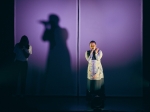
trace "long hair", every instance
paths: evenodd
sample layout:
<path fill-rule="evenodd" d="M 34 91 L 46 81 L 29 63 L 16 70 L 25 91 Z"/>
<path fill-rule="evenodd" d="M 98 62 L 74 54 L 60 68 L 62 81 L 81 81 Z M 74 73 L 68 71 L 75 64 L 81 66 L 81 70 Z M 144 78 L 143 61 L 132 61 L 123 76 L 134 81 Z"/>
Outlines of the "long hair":
<path fill-rule="evenodd" d="M 27 36 L 25 35 L 23 35 L 20 40 L 19 44 L 21 48 L 24 46 L 28 49 L 29 49 L 29 40 Z"/>

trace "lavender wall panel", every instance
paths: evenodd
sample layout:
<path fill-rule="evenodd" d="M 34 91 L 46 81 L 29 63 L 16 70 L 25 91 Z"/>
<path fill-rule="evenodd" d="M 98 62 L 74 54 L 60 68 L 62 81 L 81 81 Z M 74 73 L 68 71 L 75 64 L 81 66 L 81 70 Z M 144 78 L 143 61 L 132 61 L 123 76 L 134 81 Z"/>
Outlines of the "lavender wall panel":
<path fill-rule="evenodd" d="M 76 51 L 77 19 L 77 11 L 76 0 L 15 0 L 15 43 L 19 42 L 22 35 L 27 35 L 31 44 L 33 48 L 33 54 L 29 58 L 29 66 L 27 80 L 27 94 L 35 94 L 39 95 L 43 94 L 48 95 L 77 95 L 76 78 Z M 44 36 L 45 28 L 44 23 L 48 22 L 50 14 L 54 14 L 60 19 L 59 24 L 59 28 L 55 28 L 55 31 L 52 31 L 55 36 L 55 42 L 56 44 L 53 50 L 50 49 L 50 37 L 46 34 L 47 41 L 44 41 Z M 51 46 L 52 44 L 54 42 L 51 42 Z M 52 26 L 47 26 L 50 27 Z"/>
<path fill-rule="evenodd" d="M 105 81 L 105 92 L 107 96 L 142 96 L 142 0 L 79 0 L 79 21 L 80 49 L 79 53 L 80 73 L 80 95 L 85 95 L 86 81 L 87 63 L 84 56 L 85 51 L 89 49 L 89 42 L 94 39 L 97 43 L 97 46 L 102 50 L 103 54 L 102 63 L 104 71 Z"/>

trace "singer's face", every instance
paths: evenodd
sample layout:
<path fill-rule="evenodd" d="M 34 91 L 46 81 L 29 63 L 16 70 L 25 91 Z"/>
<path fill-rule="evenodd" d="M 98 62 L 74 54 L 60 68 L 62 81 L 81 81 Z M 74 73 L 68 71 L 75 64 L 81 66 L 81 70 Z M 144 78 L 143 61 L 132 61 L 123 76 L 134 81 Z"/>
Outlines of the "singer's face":
<path fill-rule="evenodd" d="M 91 50 L 95 50 L 96 46 L 96 44 L 94 43 L 90 43 L 90 48 Z"/>

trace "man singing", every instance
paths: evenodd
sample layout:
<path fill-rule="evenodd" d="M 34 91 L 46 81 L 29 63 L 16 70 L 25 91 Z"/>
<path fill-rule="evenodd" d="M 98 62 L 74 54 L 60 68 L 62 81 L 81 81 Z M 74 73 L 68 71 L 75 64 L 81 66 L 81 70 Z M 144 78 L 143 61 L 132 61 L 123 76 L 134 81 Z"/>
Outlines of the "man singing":
<path fill-rule="evenodd" d="M 100 99 L 100 103 L 99 103 L 102 108 L 104 105 L 104 78 L 103 70 L 101 62 L 101 59 L 103 55 L 102 51 L 98 48 L 97 49 L 96 43 L 95 41 L 91 41 L 89 44 L 90 46 L 90 50 L 86 51 L 85 53 L 85 57 L 88 62 L 87 75 L 87 96 L 88 100 L 89 100 L 92 102 L 92 106 L 94 106 L 93 103 L 93 99 L 97 98 L 96 97 Z"/>

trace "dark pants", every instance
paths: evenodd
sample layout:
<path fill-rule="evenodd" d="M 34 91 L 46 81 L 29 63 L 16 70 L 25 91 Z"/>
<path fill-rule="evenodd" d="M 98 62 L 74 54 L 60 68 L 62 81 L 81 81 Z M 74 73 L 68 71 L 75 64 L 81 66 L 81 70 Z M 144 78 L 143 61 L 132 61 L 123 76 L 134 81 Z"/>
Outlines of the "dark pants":
<path fill-rule="evenodd" d="M 26 61 L 20 61 L 16 60 L 14 64 L 14 94 L 16 94 L 18 85 L 18 77 L 20 77 L 21 81 L 21 94 L 25 94 L 26 82 L 27 72 L 28 66 L 28 62 Z"/>
<path fill-rule="evenodd" d="M 105 105 L 103 104 L 105 99 L 105 95 L 104 84 L 104 78 L 100 79 L 102 80 L 91 80 L 87 79 L 87 91 L 86 92 L 87 96 L 87 100 L 91 102 L 94 102 L 94 104 L 96 100 L 100 102 L 97 102 L 101 105 L 104 105 L 102 107 Z M 97 96 L 99 97 L 96 97 Z"/>

